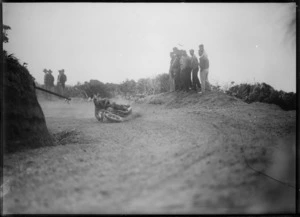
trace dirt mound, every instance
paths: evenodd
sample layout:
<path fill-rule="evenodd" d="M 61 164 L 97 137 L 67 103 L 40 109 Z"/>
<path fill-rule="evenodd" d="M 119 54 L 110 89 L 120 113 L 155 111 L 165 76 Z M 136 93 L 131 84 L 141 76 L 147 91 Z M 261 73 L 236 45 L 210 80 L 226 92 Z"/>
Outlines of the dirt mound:
<path fill-rule="evenodd" d="M 229 95 L 234 96 L 248 103 L 259 102 L 278 105 L 279 106 L 283 109 L 286 110 L 295 110 L 296 108 L 296 94 L 291 92 L 287 93 L 283 91 L 278 91 L 276 90 L 271 86 L 265 83 L 259 83 L 252 85 L 248 84 L 244 84 L 236 85 L 230 88 L 226 93 Z"/>
<path fill-rule="evenodd" d="M 291 92 L 292 93 L 288 93 L 281 91 L 277 91 L 269 85 L 263 83 L 261 84 L 254 84 L 256 85 L 245 84 L 237 85 L 232 87 L 225 93 L 218 90 L 214 90 L 205 94 L 201 94 L 196 92 L 173 92 L 163 93 L 155 95 L 145 97 L 144 103 L 152 104 L 157 105 L 164 105 L 169 108 L 175 108 L 190 107 L 201 106 L 205 108 L 218 108 L 230 107 L 240 105 L 253 103 L 260 106 L 265 106 L 269 104 L 267 107 L 274 109 L 292 110 L 296 110 L 296 94 Z"/>
<path fill-rule="evenodd" d="M 10 152 L 14 152 L 26 148 L 34 148 L 47 145 L 52 145 L 53 142 L 46 126 L 45 118 L 42 110 L 37 100 L 34 85 L 34 80 L 26 68 L 20 64 L 16 58 L 11 55 L 7 56 L 4 52 L 4 64 L 5 68 L 4 73 L 4 124 L 5 133 L 4 144 L 5 151 Z"/>
<path fill-rule="evenodd" d="M 178 92 L 164 93 L 152 96 L 146 97 L 146 103 L 151 104 L 165 105 L 166 107 L 171 108 L 192 107 L 196 106 L 196 107 L 200 106 L 208 108 L 217 107 L 229 107 L 234 106 L 237 104 L 245 104 L 241 100 L 236 98 L 232 96 L 230 96 L 222 92 L 213 91 L 205 94 L 204 95 L 196 92 L 190 92 L 186 93 L 182 92 Z"/>

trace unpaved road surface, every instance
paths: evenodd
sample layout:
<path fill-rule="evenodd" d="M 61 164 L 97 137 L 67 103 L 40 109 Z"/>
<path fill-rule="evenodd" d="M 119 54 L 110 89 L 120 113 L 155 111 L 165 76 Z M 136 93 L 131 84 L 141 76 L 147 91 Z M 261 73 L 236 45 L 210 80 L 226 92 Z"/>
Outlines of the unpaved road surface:
<path fill-rule="evenodd" d="M 266 177 L 250 168 L 245 161 L 252 167 L 286 183 L 295 186 L 295 137 L 296 111 L 283 111 L 276 106 L 258 103 L 249 105 L 231 97 L 217 93 L 208 93 L 205 97 L 198 94 L 169 93 L 147 98 L 144 103 L 133 103 L 116 99 L 116 102 L 131 103 L 133 108 L 133 115 L 122 123 L 99 123 L 94 116 L 94 106 L 92 102 L 73 100 L 69 105 L 63 101 L 40 101 L 45 115 L 49 131 L 56 137 L 60 136 L 60 145 L 36 149 L 4 156 L 4 177 L 9 189 L 4 198 L 4 213 L 73 213 L 122 214 L 164 213 L 168 214 L 183 213 L 189 214 L 196 213 L 202 214 L 211 213 L 263 213 L 276 212 L 293 213 L 295 209 L 295 189 Z"/>

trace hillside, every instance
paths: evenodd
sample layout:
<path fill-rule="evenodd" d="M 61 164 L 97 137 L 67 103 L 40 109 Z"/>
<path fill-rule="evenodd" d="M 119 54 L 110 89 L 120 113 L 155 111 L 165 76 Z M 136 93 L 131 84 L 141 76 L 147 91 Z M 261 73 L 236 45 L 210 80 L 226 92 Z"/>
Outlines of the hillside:
<path fill-rule="evenodd" d="M 165 93 L 148 97 L 138 103 L 130 102 L 122 98 L 116 98 L 115 101 L 121 103 L 131 103 L 134 112 L 124 123 L 99 123 L 94 116 L 94 106 L 91 102 L 73 101 L 69 104 L 60 101 L 50 102 L 39 99 L 46 118 L 47 125 L 51 133 L 59 140 L 61 145 L 53 147 L 46 147 L 5 156 L 4 172 L 10 191 L 6 194 L 4 202 L 4 213 L 52 213 L 143 214 L 147 213 L 156 214 L 160 213 L 171 214 L 180 213 L 191 214 L 276 213 L 292 213 L 295 209 L 295 183 L 295 155 L 296 111 L 283 111 L 279 106 L 262 103 L 249 104 L 220 92 L 211 92 L 206 95 L 181 93 Z M 263 173 L 273 178 L 266 177 Z"/>

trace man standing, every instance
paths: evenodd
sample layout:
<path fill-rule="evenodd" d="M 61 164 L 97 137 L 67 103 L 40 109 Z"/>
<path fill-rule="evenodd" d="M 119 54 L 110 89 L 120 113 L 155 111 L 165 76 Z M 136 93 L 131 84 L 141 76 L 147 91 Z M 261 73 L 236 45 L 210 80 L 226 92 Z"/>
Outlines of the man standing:
<path fill-rule="evenodd" d="M 206 51 L 204 49 L 204 45 L 202 44 L 200 45 L 199 46 L 199 56 L 200 56 L 199 60 L 200 70 L 200 77 L 202 88 L 201 88 L 203 93 L 205 93 L 206 90 L 210 91 L 211 89 L 210 84 L 208 80 L 209 66 L 209 60 Z"/>
<path fill-rule="evenodd" d="M 179 91 L 181 87 L 180 74 L 180 59 L 181 57 L 180 52 L 176 47 L 175 52 L 175 57 L 172 63 L 172 66 L 171 66 L 174 78 L 175 84 L 175 91 Z"/>
<path fill-rule="evenodd" d="M 175 89 L 174 77 L 175 77 L 173 73 L 172 64 L 175 58 L 176 58 L 174 50 L 174 49 L 173 47 L 173 52 L 170 52 L 170 58 L 171 58 L 170 62 L 169 75 L 170 91 L 171 92 L 173 92 Z"/>
<path fill-rule="evenodd" d="M 48 71 L 49 81 L 49 86 L 51 91 L 53 91 L 54 83 L 54 76 L 52 74 L 52 70 L 50 70 Z"/>
<path fill-rule="evenodd" d="M 48 70 L 46 69 L 43 70 L 44 74 L 44 86 L 46 90 L 47 88 L 49 83 L 47 82 L 49 81 L 48 77 L 49 79 Z"/>
<path fill-rule="evenodd" d="M 44 86 L 46 90 L 50 90 L 50 81 L 49 74 L 47 69 L 44 69 L 43 72 L 45 73 L 44 76 Z M 51 98 L 50 97 L 48 93 L 45 93 L 45 98 L 47 99 Z"/>
<path fill-rule="evenodd" d="M 187 60 L 186 75 L 185 81 L 186 83 L 186 90 L 189 91 L 192 87 L 191 74 L 192 70 L 191 61 L 191 57 L 188 56 L 186 50 L 185 53 Z"/>
<path fill-rule="evenodd" d="M 182 55 L 180 61 L 180 70 L 181 68 L 180 75 L 181 85 L 181 89 L 188 92 L 189 90 L 189 80 L 191 78 L 187 76 L 190 76 L 190 60 L 188 56 L 187 57 L 187 52 L 184 50 L 181 51 Z"/>
<path fill-rule="evenodd" d="M 65 83 L 67 79 L 66 75 L 64 73 L 64 69 L 60 70 L 59 71 L 58 69 L 59 73 L 57 80 L 57 84 L 59 92 L 59 93 L 63 95 L 64 94 L 65 84 Z"/>
<path fill-rule="evenodd" d="M 186 59 L 184 50 L 181 50 L 180 53 L 181 54 L 180 59 L 180 90 L 185 90 L 185 79 L 186 63 Z"/>
<path fill-rule="evenodd" d="M 197 91 L 197 87 L 201 90 L 201 86 L 198 76 L 198 74 L 199 68 L 198 63 L 199 65 L 197 57 L 195 56 L 194 51 L 192 48 L 190 51 L 191 59 L 192 75 L 192 86 L 195 91 Z"/>
<path fill-rule="evenodd" d="M 48 73 L 49 85 L 49 89 L 50 91 L 54 91 L 54 76 L 52 74 L 52 70 L 49 70 Z M 52 99 L 51 95 L 50 94 L 50 99 Z"/>

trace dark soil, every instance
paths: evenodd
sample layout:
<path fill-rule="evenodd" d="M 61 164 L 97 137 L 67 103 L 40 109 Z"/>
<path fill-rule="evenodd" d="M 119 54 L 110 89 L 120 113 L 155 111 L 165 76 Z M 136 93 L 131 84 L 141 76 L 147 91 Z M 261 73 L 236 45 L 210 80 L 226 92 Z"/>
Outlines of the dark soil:
<path fill-rule="evenodd" d="M 34 80 L 26 68 L 21 65 L 16 58 L 11 55 L 4 55 L 5 64 L 4 77 L 4 97 L 3 102 L 4 106 L 3 110 L 4 114 L 4 150 L 7 152 L 15 152 L 30 148 L 35 148 L 43 146 L 51 146 L 53 142 L 47 128 L 43 112 L 37 100 L 34 85 Z"/>

